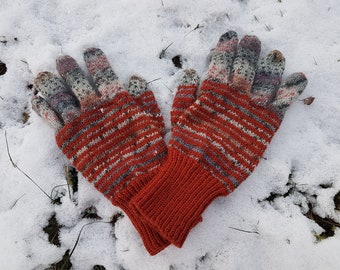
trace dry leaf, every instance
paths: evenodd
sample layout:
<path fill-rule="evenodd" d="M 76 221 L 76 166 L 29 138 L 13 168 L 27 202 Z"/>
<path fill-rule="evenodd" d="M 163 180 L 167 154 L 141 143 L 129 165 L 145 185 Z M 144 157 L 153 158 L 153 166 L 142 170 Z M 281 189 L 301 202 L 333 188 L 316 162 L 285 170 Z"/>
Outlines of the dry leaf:
<path fill-rule="evenodd" d="M 311 96 L 309 97 L 308 97 L 302 100 L 305 105 L 311 105 L 313 102 L 315 98 L 316 97 Z"/>

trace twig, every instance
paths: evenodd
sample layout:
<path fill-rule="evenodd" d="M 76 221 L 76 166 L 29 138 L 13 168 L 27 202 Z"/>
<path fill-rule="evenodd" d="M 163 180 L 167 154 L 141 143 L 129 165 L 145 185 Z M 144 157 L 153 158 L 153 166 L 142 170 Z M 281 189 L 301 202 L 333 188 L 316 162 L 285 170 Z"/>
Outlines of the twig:
<path fill-rule="evenodd" d="M 231 229 L 246 233 L 258 234 L 260 233 L 256 231 L 252 231 L 244 230 L 232 227 L 228 227 Z"/>
<path fill-rule="evenodd" d="M 9 208 L 12 209 L 13 209 L 17 203 L 22 197 L 26 195 L 27 194 L 24 194 L 21 196 L 16 200 L 15 201 L 11 207 Z"/>
<path fill-rule="evenodd" d="M 174 90 L 170 89 L 165 83 L 162 84 L 169 90 L 172 95 L 174 94 Z"/>
<path fill-rule="evenodd" d="M 318 65 L 317 61 L 316 60 L 314 56 L 313 58 L 315 66 L 316 65 Z"/>
<path fill-rule="evenodd" d="M 18 169 L 21 173 L 25 176 L 44 194 L 52 201 L 54 200 L 37 184 L 27 173 L 26 173 L 18 166 L 15 164 L 12 158 L 10 153 L 8 141 L 7 137 L 7 133 L 5 130 L 5 137 L 6 143 L 7 153 L 12 164 L 14 168 Z"/>
<path fill-rule="evenodd" d="M 52 196 L 55 189 L 61 187 L 69 185 L 67 184 L 60 184 L 62 185 L 57 185 L 52 188 L 50 197 L 52 198 L 54 196 Z"/>
<path fill-rule="evenodd" d="M 159 56 L 160 59 L 164 58 L 166 51 L 174 42 L 171 42 L 166 48 L 162 50 Z"/>
<path fill-rule="evenodd" d="M 203 28 L 203 26 L 200 26 L 198 23 L 197 26 L 186 34 L 185 34 L 184 38 L 185 37 L 191 33 L 192 32 L 198 29 Z"/>
<path fill-rule="evenodd" d="M 86 226 L 91 225 L 97 223 L 103 223 L 110 224 L 113 222 L 111 221 L 93 221 L 95 222 L 88 223 L 82 226 L 81 230 L 80 230 L 77 238 L 72 250 L 69 255 L 69 259 L 71 257 L 74 251 L 78 244 L 79 240 L 81 236 L 81 234 L 83 230 Z"/>
<path fill-rule="evenodd" d="M 146 83 L 148 84 L 152 83 L 152 82 L 162 79 L 160 78 L 162 77 L 158 78 L 152 80 Z"/>
<path fill-rule="evenodd" d="M 29 63 L 25 60 L 19 60 L 22 62 L 25 64 L 26 64 L 28 70 L 32 75 L 33 73 L 30 68 Z"/>

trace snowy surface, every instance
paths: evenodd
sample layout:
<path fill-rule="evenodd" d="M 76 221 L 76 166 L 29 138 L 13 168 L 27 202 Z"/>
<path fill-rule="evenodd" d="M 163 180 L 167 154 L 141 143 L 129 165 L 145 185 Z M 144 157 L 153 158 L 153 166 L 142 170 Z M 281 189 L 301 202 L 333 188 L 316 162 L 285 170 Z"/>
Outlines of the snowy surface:
<path fill-rule="evenodd" d="M 125 83 L 132 74 L 138 74 L 150 81 L 157 79 L 152 86 L 169 128 L 169 112 L 176 83 L 181 71 L 172 64 L 171 57 L 181 54 L 184 60 L 183 68 L 196 68 L 202 77 L 207 67 L 208 55 L 221 34 L 231 29 L 236 30 L 241 38 L 244 34 L 255 34 L 261 39 L 263 56 L 273 49 L 281 49 L 287 60 L 285 75 L 300 70 L 308 76 L 309 84 L 300 99 L 314 95 L 315 102 L 308 106 L 297 100 L 289 110 L 280 129 L 266 152 L 264 158 L 251 176 L 229 197 L 216 199 L 203 215 L 203 222 L 194 228 L 181 250 L 172 246 L 152 258 L 146 252 L 139 237 L 127 217 L 119 219 L 114 227 L 106 223 L 96 223 L 85 227 L 71 259 L 74 269 L 89 270 L 95 265 L 102 265 L 107 269 L 167 269 L 171 270 L 198 269 L 339 269 L 340 231 L 336 228 L 334 236 L 317 240 L 323 229 L 305 214 L 310 210 L 316 215 L 340 223 L 340 211 L 335 210 L 334 197 L 340 190 L 340 15 L 340 3 L 336 0 L 317 1 L 313 0 L 217 0 L 213 1 L 151 0 L 147 1 L 127 0 L 104 1 L 96 0 L 29 0 L 0 0 L 0 60 L 7 64 L 8 72 L 0 77 L 0 269 L 42 269 L 60 260 L 67 249 L 72 249 L 82 226 L 94 220 L 82 218 L 82 212 L 90 206 L 94 206 L 104 222 L 120 210 L 113 206 L 84 179 L 80 179 L 79 190 L 75 196 L 76 204 L 64 195 L 61 205 L 53 205 L 46 196 L 12 165 L 6 151 L 5 130 L 7 135 L 11 155 L 15 163 L 33 179 L 49 194 L 54 186 L 65 184 L 64 166 L 67 162 L 55 144 L 53 130 L 31 110 L 30 99 L 33 93 L 28 87 L 37 73 L 43 70 L 55 72 L 55 59 L 61 54 L 70 54 L 83 66 L 82 51 L 89 46 L 98 46 L 106 53 L 121 81 Z M 60 247 L 50 244 L 44 229 L 53 213 L 63 226 L 60 230 Z M 158 54 L 170 44 L 164 58 L 160 59 Z M 29 114 L 28 122 L 23 124 L 23 113 Z"/>

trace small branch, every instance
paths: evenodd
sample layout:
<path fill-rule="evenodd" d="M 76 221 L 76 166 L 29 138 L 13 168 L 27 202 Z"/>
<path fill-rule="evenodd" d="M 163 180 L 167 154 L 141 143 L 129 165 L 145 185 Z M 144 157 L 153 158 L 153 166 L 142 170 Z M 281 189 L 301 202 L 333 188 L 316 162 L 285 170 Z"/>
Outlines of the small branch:
<path fill-rule="evenodd" d="M 315 66 L 316 65 L 318 65 L 317 61 L 316 60 L 314 56 L 313 58 Z"/>
<path fill-rule="evenodd" d="M 81 235 L 82 232 L 85 227 L 96 223 L 101 223 L 110 224 L 113 222 L 111 221 L 93 221 L 95 222 L 88 223 L 82 226 L 82 227 L 79 232 L 78 236 L 72 250 L 69 254 L 69 258 L 71 257 L 74 251 L 77 246 L 80 239 Z"/>
<path fill-rule="evenodd" d="M 24 194 L 21 196 L 16 200 L 15 201 L 11 207 L 9 208 L 12 209 L 13 209 L 17 203 L 22 197 L 26 195 L 27 194 Z"/>
<path fill-rule="evenodd" d="M 157 78 L 152 80 L 148 82 L 146 83 L 149 84 L 153 82 L 161 79 L 162 78 Z"/>
<path fill-rule="evenodd" d="M 171 42 L 166 48 L 162 50 L 159 56 L 160 59 L 164 58 L 166 51 L 174 42 Z"/>
<path fill-rule="evenodd" d="M 260 233 L 256 231 L 252 231 L 244 230 L 232 227 L 228 227 L 231 229 L 246 233 L 253 234 L 258 234 Z"/>
<path fill-rule="evenodd" d="M 5 130 L 5 136 L 7 152 L 9 158 L 14 168 L 15 168 L 21 172 L 27 178 L 44 194 L 52 201 L 53 201 L 51 197 L 35 182 L 32 178 L 19 167 L 15 164 L 11 156 L 8 141 L 7 137 L 7 133 Z"/>
<path fill-rule="evenodd" d="M 186 34 L 185 34 L 184 38 L 185 37 L 191 33 L 192 32 L 198 29 L 203 28 L 203 26 L 200 26 L 198 23 L 197 25 L 194 29 L 190 31 Z"/>

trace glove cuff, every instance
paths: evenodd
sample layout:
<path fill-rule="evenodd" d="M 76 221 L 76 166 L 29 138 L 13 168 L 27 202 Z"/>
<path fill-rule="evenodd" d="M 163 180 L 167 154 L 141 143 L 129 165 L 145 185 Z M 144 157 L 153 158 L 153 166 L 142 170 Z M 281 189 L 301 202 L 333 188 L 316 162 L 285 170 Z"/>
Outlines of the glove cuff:
<path fill-rule="evenodd" d="M 162 234 L 162 236 L 178 247 L 181 247 L 190 231 L 199 221 L 203 212 L 212 201 L 218 196 L 227 195 L 227 190 L 220 181 L 215 178 L 207 171 L 195 160 L 179 152 L 174 149 L 170 149 L 168 159 L 159 172 L 149 183 L 131 202 L 145 218 L 149 222 Z"/>

